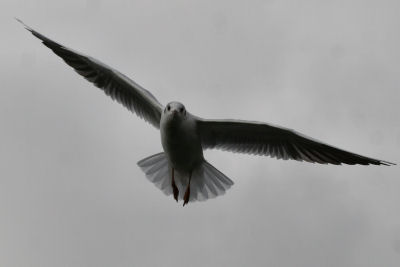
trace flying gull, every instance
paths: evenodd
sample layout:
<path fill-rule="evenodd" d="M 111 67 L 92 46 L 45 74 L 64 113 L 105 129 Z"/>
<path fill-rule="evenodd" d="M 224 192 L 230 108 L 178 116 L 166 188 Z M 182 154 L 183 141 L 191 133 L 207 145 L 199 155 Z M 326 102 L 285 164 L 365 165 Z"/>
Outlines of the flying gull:
<path fill-rule="evenodd" d="M 152 125 L 160 131 L 163 152 L 144 158 L 137 163 L 148 179 L 167 195 L 172 195 L 176 201 L 183 200 L 183 207 L 189 202 L 206 200 L 223 194 L 233 185 L 233 181 L 205 160 L 203 154 L 203 149 L 218 149 L 231 152 L 270 156 L 278 159 L 304 161 L 314 163 L 339 165 L 343 164 L 356 165 L 395 165 L 390 162 L 367 157 L 340 149 L 301 134 L 293 130 L 270 124 L 259 122 L 236 120 L 209 120 L 198 117 L 188 112 L 183 104 L 178 102 L 171 102 L 164 106 L 147 90 L 123 74 L 94 58 L 66 47 L 44 36 L 17 19 L 29 31 L 84 78 L 102 90 L 109 96 Z"/>

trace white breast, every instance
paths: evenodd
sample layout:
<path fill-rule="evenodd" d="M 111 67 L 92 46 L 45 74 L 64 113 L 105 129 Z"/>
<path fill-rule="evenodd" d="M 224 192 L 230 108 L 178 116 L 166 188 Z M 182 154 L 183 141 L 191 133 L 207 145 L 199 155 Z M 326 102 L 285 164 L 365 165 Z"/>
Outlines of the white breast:
<path fill-rule="evenodd" d="M 196 130 L 196 120 L 188 113 L 184 118 L 178 117 L 171 118 L 171 116 L 162 115 L 160 126 L 161 140 L 164 151 L 172 167 L 178 170 L 187 171 L 191 171 L 204 160 L 202 151 L 201 142 Z"/>

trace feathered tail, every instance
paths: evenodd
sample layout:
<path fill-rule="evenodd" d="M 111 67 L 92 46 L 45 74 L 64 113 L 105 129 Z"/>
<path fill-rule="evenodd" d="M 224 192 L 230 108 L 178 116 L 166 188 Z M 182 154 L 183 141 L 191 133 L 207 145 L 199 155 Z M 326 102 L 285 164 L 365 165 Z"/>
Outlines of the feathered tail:
<path fill-rule="evenodd" d="M 204 160 L 192 173 L 190 189 L 190 195 L 189 202 L 202 201 L 222 195 L 233 185 L 233 181 L 206 161 Z M 158 187 L 164 194 L 169 195 L 173 193 L 171 181 L 171 168 L 165 155 L 165 153 L 159 153 L 143 159 L 137 163 L 148 179 Z M 176 185 L 179 190 L 179 199 L 183 199 L 184 194 L 189 180 L 189 173 L 180 172 L 176 170 L 174 177 Z"/>

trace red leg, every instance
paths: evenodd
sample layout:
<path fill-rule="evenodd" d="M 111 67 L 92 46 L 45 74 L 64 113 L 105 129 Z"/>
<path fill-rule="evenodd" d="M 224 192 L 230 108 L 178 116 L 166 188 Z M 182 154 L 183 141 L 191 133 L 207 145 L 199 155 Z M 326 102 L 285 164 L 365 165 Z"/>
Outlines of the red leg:
<path fill-rule="evenodd" d="M 183 206 L 184 206 L 189 202 L 190 196 L 190 185 L 192 173 L 191 171 L 189 175 L 189 180 L 188 185 L 186 191 L 184 195 L 184 201 Z"/>
<path fill-rule="evenodd" d="M 174 176 L 174 168 L 172 168 L 172 177 L 171 184 L 173 191 L 174 198 L 178 203 L 178 199 L 179 191 L 175 183 Z"/>

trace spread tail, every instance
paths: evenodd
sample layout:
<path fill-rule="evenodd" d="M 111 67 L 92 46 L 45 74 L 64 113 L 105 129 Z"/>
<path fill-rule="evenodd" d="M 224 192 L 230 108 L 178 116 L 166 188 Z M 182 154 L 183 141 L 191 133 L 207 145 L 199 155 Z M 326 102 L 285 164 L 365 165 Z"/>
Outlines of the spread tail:
<path fill-rule="evenodd" d="M 159 153 L 148 157 L 141 160 L 137 163 L 138 165 L 145 174 L 149 181 L 151 182 L 165 194 L 168 195 L 172 194 L 171 177 L 169 164 L 167 159 L 164 153 Z"/>
<path fill-rule="evenodd" d="M 197 168 L 192 171 L 192 175 L 190 187 L 190 195 L 189 202 L 202 201 L 222 195 L 233 185 L 233 181 L 206 161 L 204 160 Z M 171 181 L 171 168 L 167 159 L 164 153 L 159 153 L 143 159 L 137 163 L 148 179 L 166 195 L 171 195 L 173 192 Z M 179 199 L 182 200 L 189 180 L 189 173 L 175 170 L 175 183 L 179 190 Z"/>

